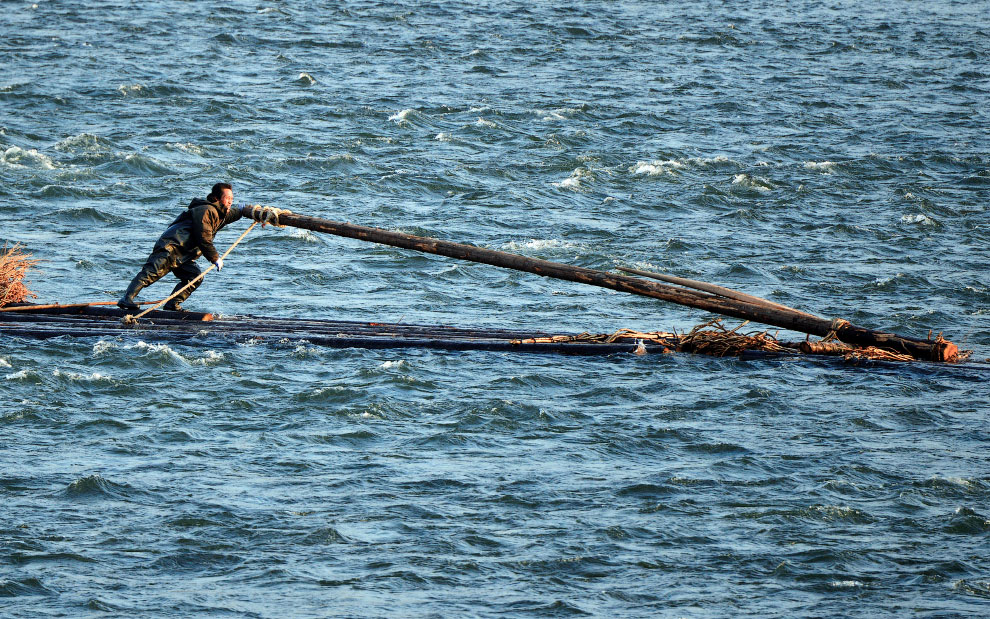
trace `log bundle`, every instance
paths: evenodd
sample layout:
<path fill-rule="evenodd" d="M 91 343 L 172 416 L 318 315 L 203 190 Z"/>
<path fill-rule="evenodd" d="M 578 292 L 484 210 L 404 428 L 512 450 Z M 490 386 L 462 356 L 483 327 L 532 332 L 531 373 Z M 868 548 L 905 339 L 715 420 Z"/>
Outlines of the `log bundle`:
<path fill-rule="evenodd" d="M 740 299 L 648 280 L 483 248 L 465 244 L 308 216 L 279 210 L 275 222 L 271 210 L 254 206 L 244 206 L 241 214 L 247 218 L 365 241 L 527 272 L 542 276 L 596 286 L 658 299 L 731 317 L 743 319 L 820 337 L 833 337 L 845 343 L 861 347 L 874 347 L 920 360 L 951 362 L 958 360 L 959 352 L 956 345 L 940 337 L 934 340 L 907 337 L 854 325 L 845 320 L 825 318 L 773 304 Z"/>
<path fill-rule="evenodd" d="M 246 315 L 224 316 L 193 312 L 153 311 L 134 326 L 120 322 L 127 313 L 121 309 L 78 304 L 70 306 L 20 306 L 0 309 L 0 335 L 43 339 L 58 337 L 119 337 L 181 342 L 264 342 L 273 344 L 306 343 L 334 348 L 419 348 L 445 350 L 479 350 L 587 355 L 605 355 L 619 353 L 663 353 L 676 347 L 676 339 L 666 340 L 656 334 L 621 334 L 614 338 L 513 329 L 474 329 L 430 325 L 269 317 Z"/>

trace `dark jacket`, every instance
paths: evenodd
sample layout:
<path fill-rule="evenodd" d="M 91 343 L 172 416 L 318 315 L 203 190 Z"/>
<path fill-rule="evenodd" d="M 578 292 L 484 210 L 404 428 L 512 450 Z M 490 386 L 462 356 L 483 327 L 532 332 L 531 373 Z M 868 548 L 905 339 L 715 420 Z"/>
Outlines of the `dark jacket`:
<path fill-rule="evenodd" d="M 193 261 L 203 254 L 210 262 L 217 262 L 219 255 L 213 243 L 214 235 L 226 225 L 241 218 L 240 210 L 235 207 L 225 208 L 216 202 L 195 198 L 189 205 L 172 223 L 159 239 L 155 247 L 156 251 L 166 249 L 171 252 L 177 252 L 181 257 L 179 262 Z"/>

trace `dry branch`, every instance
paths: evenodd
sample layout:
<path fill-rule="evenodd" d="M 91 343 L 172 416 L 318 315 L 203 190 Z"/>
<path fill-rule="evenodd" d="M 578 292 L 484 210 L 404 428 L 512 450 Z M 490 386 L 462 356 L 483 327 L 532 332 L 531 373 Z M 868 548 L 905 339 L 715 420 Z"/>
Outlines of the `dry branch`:
<path fill-rule="evenodd" d="M 28 271 L 41 260 L 31 258 L 33 255 L 22 252 L 20 243 L 10 247 L 5 244 L 0 253 L 0 307 L 13 303 L 20 303 L 30 298 L 37 298 L 36 294 L 27 288 L 24 282 L 24 278 Z"/>

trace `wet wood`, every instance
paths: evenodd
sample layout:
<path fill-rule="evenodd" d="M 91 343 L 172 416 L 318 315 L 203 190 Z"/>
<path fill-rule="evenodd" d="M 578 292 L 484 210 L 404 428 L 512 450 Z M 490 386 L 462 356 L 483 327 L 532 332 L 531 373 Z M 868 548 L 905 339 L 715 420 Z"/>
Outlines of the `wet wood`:
<path fill-rule="evenodd" d="M 19 306 L 9 309 L 16 310 L 18 314 L 44 314 L 48 315 L 67 314 L 81 314 L 93 316 L 106 316 L 122 318 L 132 312 L 116 307 L 116 302 L 96 303 L 64 304 L 28 305 Z M 147 314 L 149 319 L 154 317 L 193 322 L 212 321 L 214 317 L 213 313 L 195 312 L 179 312 L 163 310 L 157 310 Z M 142 304 L 149 305 L 158 302 L 143 302 Z"/>
<path fill-rule="evenodd" d="M 540 331 L 518 331 L 471 329 L 363 322 L 275 319 L 250 316 L 235 316 L 213 321 L 207 325 L 161 318 L 145 321 L 134 327 L 123 326 L 114 316 L 46 315 L 40 313 L 11 315 L 0 320 L 0 331 L 3 335 L 46 339 L 56 337 L 121 337 L 183 342 L 209 337 L 232 342 L 264 341 L 276 344 L 303 343 L 336 348 L 419 348 L 456 351 L 476 350 L 583 355 L 604 355 L 636 352 L 637 344 L 635 340 L 607 343 L 582 341 L 552 342 L 536 342 L 537 337 L 553 337 Z M 661 343 L 645 342 L 643 348 L 646 353 L 661 353 L 665 349 Z M 534 340 L 526 343 L 517 338 L 508 337 L 509 333 Z"/>
<path fill-rule="evenodd" d="M 643 277 L 651 278 L 681 286 L 694 289 L 724 297 L 766 306 L 798 313 L 815 318 L 821 318 L 811 314 L 755 296 L 721 286 L 696 280 L 636 269 L 617 267 L 621 271 Z"/>
<path fill-rule="evenodd" d="M 875 346 L 909 354 L 914 358 L 935 361 L 952 361 L 958 357 L 958 349 L 952 342 L 921 340 L 872 330 L 842 321 L 834 321 L 790 309 L 771 307 L 631 277 L 458 243 L 291 213 L 281 212 L 278 218 L 279 224 L 417 251 L 527 272 L 542 276 L 596 286 L 658 299 L 723 315 L 757 322 L 799 332 L 823 337 L 833 332 L 841 341 L 861 346 Z M 258 211 L 248 206 L 242 208 L 242 215 L 251 219 Z"/>
<path fill-rule="evenodd" d="M 28 303 L 22 304 L 16 304 L 0 307 L 0 312 L 30 312 L 42 310 L 57 310 L 64 309 L 68 310 L 91 307 L 102 306 L 116 306 L 116 302 L 110 301 L 105 302 L 96 302 L 68 304 L 51 304 L 41 305 Z M 137 302 L 138 305 L 149 305 L 158 303 L 158 301 Z"/>

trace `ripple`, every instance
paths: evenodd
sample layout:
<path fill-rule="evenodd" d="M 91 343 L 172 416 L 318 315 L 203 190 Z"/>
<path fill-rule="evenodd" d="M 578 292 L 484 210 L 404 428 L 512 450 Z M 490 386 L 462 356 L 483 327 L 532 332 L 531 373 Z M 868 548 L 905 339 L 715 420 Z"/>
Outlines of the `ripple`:
<path fill-rule="evenodd" d="M 67 498 L 75 500 L 97 500 L 108 499 L 126 501 L 141 493 L 127 485 L 109 481 L 97 473 L 74 481 L 66 487 L 64 493 Z"/>

